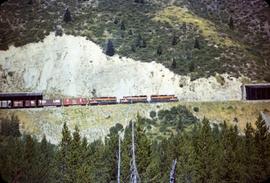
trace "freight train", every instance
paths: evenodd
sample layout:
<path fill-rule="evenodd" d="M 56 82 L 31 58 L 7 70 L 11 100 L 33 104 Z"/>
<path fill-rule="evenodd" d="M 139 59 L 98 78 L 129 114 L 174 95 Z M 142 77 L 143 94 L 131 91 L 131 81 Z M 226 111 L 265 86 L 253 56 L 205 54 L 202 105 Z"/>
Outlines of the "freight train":
<path fill-rule="evenodd" d="M 26 108 L 49 107 L 51 106 L 58 107 L 64 106 L 62 107 L 81 105 L 79 106 L 94 105 L 100 105 L 123 104 L 146 103 L 169 102 L 177 102 L 178 98 L 174 95 L 152 95 L 148 98 L 146 95 L 132 96 L 125 96 L 118 101 L 116 97 L 96 97 L 88 99 L 89 98 L 75 98 L 53 99 L 43 99 L 43 93 L 0 93 L 0 109 L 19 108 Z"/>

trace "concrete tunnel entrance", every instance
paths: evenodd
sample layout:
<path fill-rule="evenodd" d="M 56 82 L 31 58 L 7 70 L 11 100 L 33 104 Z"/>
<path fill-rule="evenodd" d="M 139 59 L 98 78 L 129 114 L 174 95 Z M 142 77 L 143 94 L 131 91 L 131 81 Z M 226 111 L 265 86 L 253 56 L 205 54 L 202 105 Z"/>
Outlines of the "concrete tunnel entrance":
<path fill-rule="evenodd" d="M 242 88 L 242 96 L 243 100 L 270 100 L 270 83 L 266 83 L 262 84 L 253 84 L 243 85 Z"/>

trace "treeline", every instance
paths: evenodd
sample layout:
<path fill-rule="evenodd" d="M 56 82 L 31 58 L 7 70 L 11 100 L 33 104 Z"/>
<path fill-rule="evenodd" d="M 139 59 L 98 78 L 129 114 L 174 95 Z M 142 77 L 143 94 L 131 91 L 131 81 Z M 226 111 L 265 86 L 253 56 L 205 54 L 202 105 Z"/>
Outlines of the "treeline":
<path fill-rule="evenodd" d="M 264 121 L 260 117 L 256 123 L 256 128 L 254 128 L 248 123 L 243 135 L 239 133 L 237 127 L 229 126 L 225 123 L 221 125 L 213 125 L 206 119 L 190 128 L 178 131 L 170 137 L 157 140 L 148 138 L 142 124 L 147 120 L 138 116 L 136 120 L 135 132 L 136 160 L 137 168 L 141 182 L 169 182 L 171 168 L 174 160 L 176 160 L 175 177 L 175 182 L 207 183 L 216 182 L 234 182 L 253 183 L 266 181 L 270 176 L 270 133 Z M 120 133 L 121 139 L 121 182 L 129 182 L 131 171 L 131 123 L 124 130 L 122 125 L 118 124 L 110 129 L 110 134 L 106 137 L 104 141 L 98 140 L 91 143 L 87 142 L 86 138 L 81 138 L 78 126 L 72 133 L 68 128 L 65 122 L 62 131 L 62 139 L 59 145 L 55 146 L 48 143 L 45 137 L 39 142 L 30 136 L 24 135 L 20 137 L 16 136 L 9 136 L 2 134 L 0 144 L 0 167 L 2 179 L 8 182 L 86 182 L 104 183 L 111 182 L 117 182 L 118 140 Z"/>

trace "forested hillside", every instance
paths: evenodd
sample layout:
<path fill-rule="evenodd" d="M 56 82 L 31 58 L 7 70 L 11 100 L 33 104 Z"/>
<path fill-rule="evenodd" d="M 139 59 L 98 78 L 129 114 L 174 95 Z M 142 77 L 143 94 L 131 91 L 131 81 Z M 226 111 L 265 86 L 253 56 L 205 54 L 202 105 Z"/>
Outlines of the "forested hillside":
<path fill-rule="evenodd" d="M 177 74 L 190 76 L 194 79 L 201 77 L 208 77 L 217 73 L 228 73 L 233 76 L 239 76 L 244 75 L 249 77 L 253 80 L 270 81 L 269 68 L 270 53 L 269 48 L 270 33 L 269 29 L 270 25 L 269 21 L 270 13 L 269 6 L 262 0 L 252 0 L 248 1 L 234 0 L 223 1 L 219 0 L 174 0 L 170 1 L 164 0 L 145 0 L 141 1 L 133 0 L 83 0 L 60 0 L 56 1 L 46 0 L 10 0 L 0 6 L 0 49 L 8 49 L 9 45 L 21 46 L 31 42 L 36 42 L 41 40 L 52 31 L 61 36 L 63 33 L 84 36 L 97 43 L 105 49 L 107 42 L 113 50 L 109 55 L 117 54 L 146 62 L 155 61 L 163 64 Z"/>
<path fill-rule="evenodd" d="M 248 123 L 245 129 L 245 135 L 239 135 L 237 127 L 229 126 L 225 123 L 221 125 L 210 125 L 207 119 L 202 120 L 202 123 L 198 123 L 195 117 L 184 113 L 181 120 L 162 116 L 176 128 L 175 132 L 159 138 L 149 138 L 149 135 L 144 124 L 149 124 L 152 120 L 137 116 L 135 126 L 135 151 L 136 165 L 141 182 L 169 182 L 171 169 L 173 160 L 176 160 L 176 167 L 172 178 L 177 182 L 251 182 L 253 183 L 265 181 L 270 177 L 270 136 L 269 129 L 263 120 L 259 117 L 256 123 L 256 130 Z M 106 137 L 104 142 L 98 140 L 92 143 L 88 143 L 86 139 L 80 135 L 80 131 L 77 126 L 72 133 L 64 122 L 62 132 L 62 139 L 59 145 L 55 146 L 48 143 L 45 136 L 40 143 L 34 138 L 28 135 L 21 136 L 18 132 L 17 118 L 5 121 L 4 130 L 1 134 L 0 147 L 0 167 L 2 179 L 8 182 L 94 182 L 98 183 L 111 182 L 117 182 L 119 144 L 118 140 L 120 135 L 121 152 L 120 175 L 121 182 L 129 182 L 131 173 L 130 163 L 132 158 L 131 149 L 131 123 L 124 130 L 122 125 L 118 124 L 110 129 L 110 134 Z M 173 116 L 172 110 L 169 116 Z"/>

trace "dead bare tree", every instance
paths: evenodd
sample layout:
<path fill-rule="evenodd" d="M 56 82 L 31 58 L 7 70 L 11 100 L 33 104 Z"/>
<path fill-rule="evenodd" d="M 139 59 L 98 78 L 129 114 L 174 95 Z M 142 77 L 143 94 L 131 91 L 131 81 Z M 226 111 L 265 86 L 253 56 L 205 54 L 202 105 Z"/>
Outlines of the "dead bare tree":
<path fill-rule="evenodd" d="M 177 164 L 176 158 L 174 161 L 173 159 L 172 168 L 170 172 L 170 179 L 169 183 L 175 183 L 175 179 L 176 169 L 176 162 Z"/>
<path fill-rule="evenodd" d="M 120 183 L 120 175 L 121 161 L 121 141 L 120 136 L 119 134 L 118 145 L 118 169 L 117 178 L 117 182 Z"/>
<path fill-rule="evenodd" d="M 137 170 L 136 161 L 135 146 L 135 140 L 134 127 L 134 123 L 132 120 L 132 154 L 131 167 L 131 171 L 130 169 L 131 173 L 130 182 L 133 183 L 139 183 L 140 181 L 139 175 Z"/>

